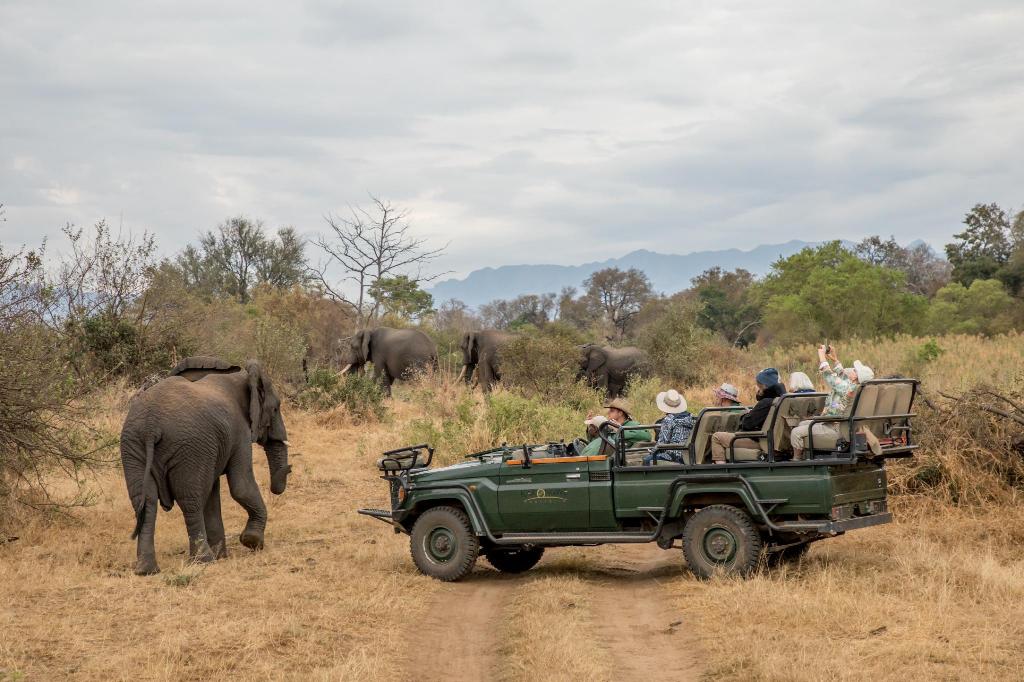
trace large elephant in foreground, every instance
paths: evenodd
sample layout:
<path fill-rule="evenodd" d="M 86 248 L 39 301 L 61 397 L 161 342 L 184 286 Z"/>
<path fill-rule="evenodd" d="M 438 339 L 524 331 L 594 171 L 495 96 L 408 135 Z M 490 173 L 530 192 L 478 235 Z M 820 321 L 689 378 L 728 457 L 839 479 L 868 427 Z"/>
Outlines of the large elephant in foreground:
<path fill-rule="evenodd" d="M 581 352 L 578 379 L 587 379 L 591 386 L 604 389 L 610 398 L 621 396 L 631 376 L 645 376 L 649 370 L 647 356 L 641 349 L 631 346 L 616 348 L 609 346 L 602 346 L 592 343 L 581 346 Z"/>
<path fill-rule="evenodd" d="M 438 365 L 437 349 L 435 343 L 422 331 L 414 329 L 398 329 L 386 327 L 380 327 L 375 329 L 359 331 L 347 340 L 347 345 L 340 350 L 341 361 L 347 364 L 340 372 L 344 373 L 350 370 L 358 371 L 368 362 L 372 362 L 374 367 L 374 376 L 380 383 L 386 395 L 391 395 L 391 385 L 398 379 L 408 378 L 429 368 L 436 370 Z"/>
<path fill-rule="evenodd" d="M 464 377 L 467 384 L 471 382 L 474 369 L 477 373 L 478 382 L 484 392 L 489 392 L 495 382 L 500 381 L 501 377 L 500 364 L 500 348 L 514 338 L 511 334 L 493 330 L 464 333 L 460 346 L 463 354 L 463 369 L 460 377 Z"/>
<path fill-rule="evenodd" d="M 157 502 L 168 511 L 176 501 L 184 515 L 189 541 L 190 558 L 202 563 L 226 556 L 225 532 L 221 515 L 220 476 L 226 473 L 231 497 L 248 512 L 248 521 L 239 539 L 249 549 L 263 549 L 267 511 L 253 473 L 252 443 L 261 444 L 267 456 L 271 475 L 270 491 L 275 494 L 284 493 L 289 472 L 287 434 L 280 410 L 280 401 L 270 381 L 256 361 L 249 361 L 244 369 L 213 358 L 195 357 L 182 360 L 169 377 L 133 397 L 121 433 L 121 454 L 125 479 L 137 521 L 132 537 L 138 537 L 136 574 L 145 575 L 159 573 L 154 544 Z"/>

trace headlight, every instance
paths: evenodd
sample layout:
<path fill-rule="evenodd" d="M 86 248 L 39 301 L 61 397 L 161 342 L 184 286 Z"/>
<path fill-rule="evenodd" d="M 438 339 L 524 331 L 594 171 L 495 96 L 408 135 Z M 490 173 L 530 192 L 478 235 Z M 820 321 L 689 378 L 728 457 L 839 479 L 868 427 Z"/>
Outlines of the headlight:
<path fill-rule="evenodd" d="M 402 504 L 406 498 L 407 494 L 407 489 L 403 486 L 399 485 L 397 493 L 397 497 L 399 504 Z"/>

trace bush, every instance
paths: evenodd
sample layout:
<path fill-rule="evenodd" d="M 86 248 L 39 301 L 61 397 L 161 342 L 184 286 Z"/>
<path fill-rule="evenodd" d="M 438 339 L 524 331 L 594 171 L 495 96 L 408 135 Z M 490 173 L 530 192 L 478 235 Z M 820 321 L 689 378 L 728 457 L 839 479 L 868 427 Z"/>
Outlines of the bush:
<path fill-rule="evenodd" d="M 509 391 L 496 391 L 487 396 L 486 426 L 493 444 L 505 442 L 510 444 L 541 443 L 582 436 L 584 412 L 563 404 L 547 400 L 541 396 L 525 396 Z"/>
<path fill-rule="evenodd" d="M 384 395 L 379 383 L 370 375 L 357 373 L 341 375 L 329 369 L 317 368 L 310 373 L 309 382 L 295 397 L 295 403 L 301 408 L 317 412 L 340 410 L 345 412 L 345 421 L 353 423 L 381 420 L 385 414 Z"/>
<path fill-rule="evenodd" d="M 257 320 L 255 324 L 255 355 L 269 375 L 279 381 L 297 383 L 303 376 L 302 364 L 307 352 L 307 345 L 301 332 L 291 325 L 269 316 Z"/>
<path fill-rule="evenodd" d="M 560 325 L 548 325 L 545 329 L 539 331 L 534 328 L 525 328 L 502 349 L 502 380 L 528 396 L 538 396 L 553 400 L 559 400 L 576 380 L 579 352 L 577 336 Z"/>
<path fill-rule="evenodd" d="M 673 301 L 666 307 L 663 315 L 647 324 L 639 334 L 638 344 L 647 354 L 657 374 L 673 380 L 683 386 L 713 382 L 716 377 L 713 363 L 709 362 L 709 356 L 729 353 L 728 348 L 718 340 L 715 334 L 699 325 L 696 317 L 700 307 L 692 302 Z"/>

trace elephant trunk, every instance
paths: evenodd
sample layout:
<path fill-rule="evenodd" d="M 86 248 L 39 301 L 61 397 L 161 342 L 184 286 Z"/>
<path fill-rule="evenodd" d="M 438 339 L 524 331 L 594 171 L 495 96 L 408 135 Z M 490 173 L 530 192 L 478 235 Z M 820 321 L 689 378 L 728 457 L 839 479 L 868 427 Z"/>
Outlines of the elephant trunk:
<path fill-rule="evenodd" d="M 271 480 L 270 489 L 273 494 L 279 495 L 285 492 L 288 474 L 292 471 L 288 463 L 288 450 L 286 442 L 275 440 L 268 440 L 264 446 L 271 474 Z"/>

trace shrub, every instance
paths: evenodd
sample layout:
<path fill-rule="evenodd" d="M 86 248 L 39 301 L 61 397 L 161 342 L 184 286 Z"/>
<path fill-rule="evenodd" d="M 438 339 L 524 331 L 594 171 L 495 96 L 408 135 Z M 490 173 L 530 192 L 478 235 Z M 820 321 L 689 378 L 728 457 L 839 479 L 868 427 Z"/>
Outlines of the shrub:
<path fill-rule="evenodd" d="M 293 326 L 268 315 L 256 321 L 254 338 L 255 346 L 255 355 L 270 376 L 280 381 L 296 383 L 302 378 L 302 364 L 307 352 L 307 345 L 301 332 Z"/>
<path fill-rule="evenodd" d="M 563 328 L 550 325 L 550 330 L 525 329 L 502 349 L 502 381 L 518 389 L 526 396 L 538 396 L 557 401 L 575 381 L 578 369 L 577 362 L 579 352 L 574 335 L 564 333 Z"/>
<path fill-rule="evenodd" d="M 379 384 L 371 375 L 357 373 L 341 375 L 329 369 L 317 368 L 310 373 L 309 382 L 295 397 L 295 403 L 301 408 L 317 412 L 343 410 L 346 422 L 374 421 L 379 420 L 385 415 L 384 394 Z"/>
<path fill-rule="evenodd" d="M 537 443 L 567 439 L 582 435 L 583 429 L 581 412 L 563 404 L 550 402 L 541 396 L 525 396 L 509 391 L 502 390 L 488 394 L 487 401 L 486 424 L 492 442 L 496 444 L 506 442 L 510 444 Z"/>
<path fill-rule="evenodd" d="M 641 330 L 637 344 L 647 353 L 656 373 L 677 382 L 682 386 L 710 382 L 715 379 L 712 363 L 708 363 L 708 357 L 716 352 L 727 353 L 714 333 L 700 326 L 697 320 L 698 305 L 683 301 L 674 301 L 665 307 L 664 315 L 652 321 Z"/>

